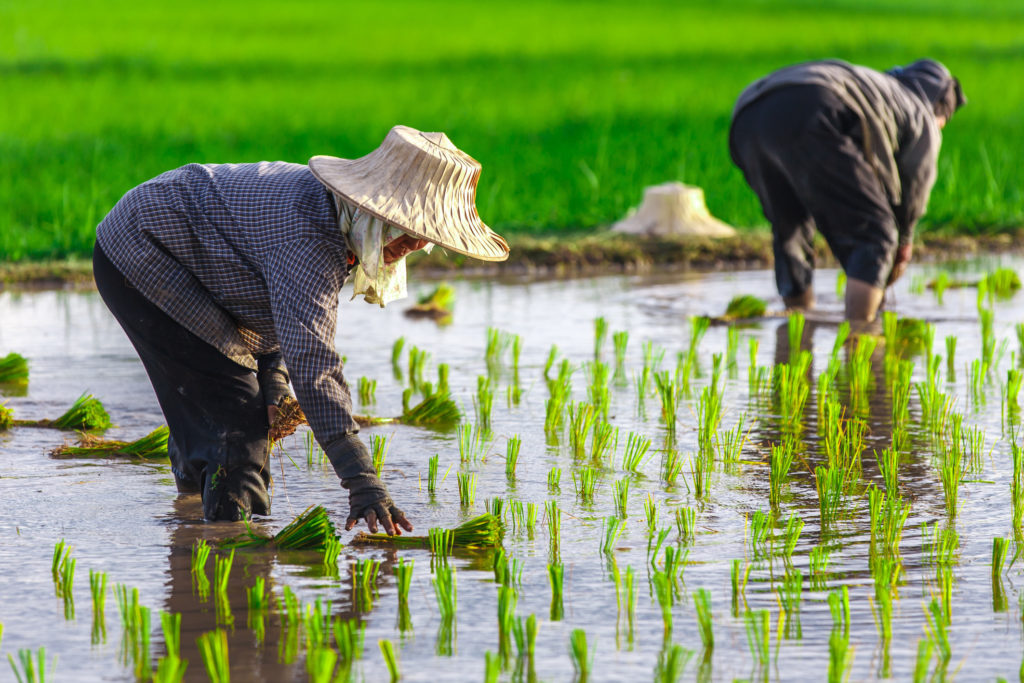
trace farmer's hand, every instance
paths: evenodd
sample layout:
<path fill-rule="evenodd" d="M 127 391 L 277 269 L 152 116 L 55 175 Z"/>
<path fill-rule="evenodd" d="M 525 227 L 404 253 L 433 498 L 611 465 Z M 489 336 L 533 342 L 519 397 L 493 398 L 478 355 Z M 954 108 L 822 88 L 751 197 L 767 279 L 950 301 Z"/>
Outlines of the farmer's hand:
<path fill-rule="evenodd" d="M 401 535 L 403 529 L 412 532 L 413 526 L 391 499 L 384 484 L 377 475 L 367 473 L 342 480 L 342 486 L 349 490 L 349 498 L 350 510 L 345 529 L 350 530 L 356 526 L 360 519 L 364 519 L 371 533 L 376 533 L 378 529 L 377 525 L 379 521 L 388 535 Z"/>
<path fill-rule="evenodd" d="M 912 244 L 908 243 L 898 247 L 895 256 L 894 263 L 886 285 L 891 285 L 903 275 L 909 263 L 912 252 Z"/>

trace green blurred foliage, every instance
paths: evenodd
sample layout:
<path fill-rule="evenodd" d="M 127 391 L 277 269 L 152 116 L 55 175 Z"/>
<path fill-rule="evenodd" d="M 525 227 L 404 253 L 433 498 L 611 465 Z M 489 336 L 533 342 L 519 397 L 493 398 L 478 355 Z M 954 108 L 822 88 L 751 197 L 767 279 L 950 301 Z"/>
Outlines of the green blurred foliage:
<path fill-rule="evenodd" d="M 369 153 L 395 123 L 444 132 L 483 164 L 477 203 L 483 219 L 503 231 L 568 230 L 608 224 L 640 201 L 644 186 L 674 179 L 703 186 L 711 212 L 738 226 L 764 225 L 758 204 L 729 159 L 726 140 L 731 106 L 744 85 L 776 67 L 809 59 L 836 57 L 882 69 L 926 56 L 944 61 L 961 80 L 970 103 L 946 128 L 938 182 L 922 229 L 995 230 L 1022 223 L 1024 180 L 1018 159 L 1024 140 L 1024 11 L 1018 0 L 805 1 L 801 0 L 717 2 L 584 0 L 561 2 L 409 2 L 268 1 L 172 2 L 0 0 L 0 252 L 1 261 L 88 253 L 96 224 L 125 191 L 160 172 L 190 162 L 305 161 L 315 153 L 354 157 Z"/>

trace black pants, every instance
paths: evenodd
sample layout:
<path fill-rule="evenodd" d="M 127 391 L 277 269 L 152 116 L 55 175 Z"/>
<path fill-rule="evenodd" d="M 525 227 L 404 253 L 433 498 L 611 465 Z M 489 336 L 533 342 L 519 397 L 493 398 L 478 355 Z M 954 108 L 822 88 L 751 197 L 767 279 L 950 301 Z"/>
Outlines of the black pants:
<path fill-rule="evenodd" d="M 849 277 L 883 288 L 891 271 L 898 240 L 898 227 L 886 193 L 862 150 L 861 121 L 836 95 L 824 87 L 805 85 L 785 87 L 768 93 L 744 108 L 734 119 L 730 133 L 730 154 L 759 198 L 766 218 L 772 223 L 777 287 L 784 297 L 801 295 L 812 285 L 814 264 L 813 235 L 816 227 Z"/>
<path fill-rule="evenodd" d="M 100 295 L 133 344 L 148 374 L 169 429 L 169 455 L 179 492 L 202 492 L 204 514 L 207 519 L 240 520 L 250 513 L 268 514 L 270 509 L 268 455 L 268 421 L 265 402 L 254 372 L 236 363 L 173 320 L 130 285 L 97 244 L 93 256 L 94 276 Z"/>

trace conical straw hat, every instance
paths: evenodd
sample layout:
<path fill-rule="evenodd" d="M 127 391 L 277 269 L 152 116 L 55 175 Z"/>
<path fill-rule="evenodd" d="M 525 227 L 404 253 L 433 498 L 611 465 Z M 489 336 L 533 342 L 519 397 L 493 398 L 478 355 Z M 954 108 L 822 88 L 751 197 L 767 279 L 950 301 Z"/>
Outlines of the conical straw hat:
<path fill-rule="evenodd" d="M 457 148 L 444 133 L 425 133 L 406 126 L 395 126 L 376 150 L 361 158 L 350 160 L 327 156 L 314 156 L 308 164 L 316 178 L 337 195 L 357 207 L 417 238 L 423 239 L 455 252 L 486 261 L 502 261 L 508 258 L 509 248 L 506 242 L 480 220 L 475 205 L 476 187 L 482 165 Z"/>

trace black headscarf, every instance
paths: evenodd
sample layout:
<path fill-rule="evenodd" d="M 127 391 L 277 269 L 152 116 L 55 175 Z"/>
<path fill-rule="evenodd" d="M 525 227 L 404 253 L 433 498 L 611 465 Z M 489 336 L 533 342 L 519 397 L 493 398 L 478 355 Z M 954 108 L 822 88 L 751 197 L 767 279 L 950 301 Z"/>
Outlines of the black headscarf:
<path fill-rule="evenodd" d="M 966 103 L 959 81 L 953 77 L 945 66 L 935 60 L 922 59 L 902 67 L 895 67 L 885 72 L 896 78 L 903 85 L 926 103 L 931 105 L 936 117 L 943 117 L 947 122 L 954 112 Z"/>

